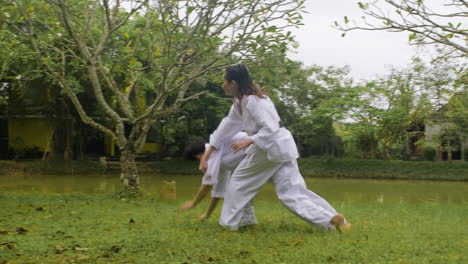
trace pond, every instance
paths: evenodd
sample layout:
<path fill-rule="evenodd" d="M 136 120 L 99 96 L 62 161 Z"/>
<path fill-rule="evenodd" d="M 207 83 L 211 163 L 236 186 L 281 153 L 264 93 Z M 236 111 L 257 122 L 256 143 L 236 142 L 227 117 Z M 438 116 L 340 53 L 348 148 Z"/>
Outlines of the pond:
<path fill-rule="evenodd" d="M 354 179 L 306 178 L 307 186 L 313 191 L 330 201 L 390 203 L 421 203 L 468 204 L 468 182 L 425 181 L 384 180 Z M 0 191 L 52 193 L 79 192 L 89 193 L 106 192 L 112 192 L 118 190 L 120 186 L 119 175 L 28 175 L 18 174 L 16 175 L 0 175 Z M 190 199 L 200 187 L 201 176 L 181 175 L 163 175 L 141 175 L 141 188 L 156 196 L 163 180 L 176 181 L 177 199 Z M 259 193 L 256 199 L 276 199 L 273 184 L 266 184 Z"/>

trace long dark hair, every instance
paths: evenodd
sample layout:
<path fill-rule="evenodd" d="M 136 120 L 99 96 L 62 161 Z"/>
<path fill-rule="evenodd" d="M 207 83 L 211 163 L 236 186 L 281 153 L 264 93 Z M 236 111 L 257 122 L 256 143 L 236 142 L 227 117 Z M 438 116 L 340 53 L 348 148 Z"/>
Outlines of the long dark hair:
<path fill-rule="evenodd" d="M 230 66 L 225 70 L 224 78 L 228 81 L 237 81 L 238 85 L 239 92 L 243 95 L 254 95 L 260 98 L 264 98 L 266 97 L 264 93 L 258 89 L 258 88 L 255 84 L 251 79 L 248 70 L 246 66 L 242 64 Z"/>

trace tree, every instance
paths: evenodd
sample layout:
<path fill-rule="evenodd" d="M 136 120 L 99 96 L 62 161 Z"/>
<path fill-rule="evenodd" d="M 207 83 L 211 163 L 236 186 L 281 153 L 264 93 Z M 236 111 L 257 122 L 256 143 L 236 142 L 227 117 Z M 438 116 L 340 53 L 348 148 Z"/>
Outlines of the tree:
<path fill-rule="evenodd" d="M 302 156 L 319 155 L 339 155 L 337 150 L 341 143 L 335 132 L 334 122 L 346 118 L 348 112 L 357 98 L 357 91 L 348 75 L 349 71 L 347 67 L 340 68 L 334 67 L 322 67 L 315 65 L 306 68 L 300 62 L 292 61 L 280 56 L 268 55 L 270 56 L 261 56 L 262 60 L 258 66 L 251 68 L 253 75 L 258 83 L 274 101 L 283 123 L 293 134 Z"/>
<path fill-rule="evenodd" d="M 345 17 L 342 25 L 335 21 L 335 27 L 345 32 L 356 30 L 371 30 L 397 32 L 406 32 L 410 33 L 409 38 L 410 43 L 421 45 L 434 44 L 438 44 L 444 51 L 441 57 L 445 57 L 449 56 L 456 57 L 466 57 L 468 53 L 467 43 L 468 41 L 468 31 L 466 26 L 466 22 L 468 17 L 468 3 L 464 0 L 445 0 L 440 3 L 437 1 L 411 0 L 380 0 L 368 3 L 359 2 L 358 5 L 363 11 L 365 15 L 362 22 L 351 25 L 348 17 Z"/>
<path fill-rule="evenodd" d="M 245 0 L 241 1 L 205 0 L 178 1 L 174 0 L 153 1 L 149 0 L 130 1 L 92 0 L 47 0 L 45 6 L 42 1 L 26 0 L 9 0 L 1 5 L 0 20 L 8 26 L 22 42 L 30 43 L 45 72 L 59 85 L 69 98 L 84 123 L 93 127 L 113 139 L 121 154 L 121 163 L 124 186 L 137 189 L 139 181 L 135 160 L 135 156 L 144 143 L 149 129 L 152 124 L 178 110 L 182 104 L 199 96 L 202 92 L 186 96 L 188 90 L 194 81 L 203 79 L 232 63 L 253 56 L 256 51 L 283 48 L 293 39 L 287 29 L 301 24 L 304 0 Z M 93 118 L 85 109 L 76 93 L 88 89 L 92 92 L 102 115 L 100 119 Z M 77 66 L 72 73 L 66 70 L 69 64 Z M 125 126 L 130 127 L 130 132 L 126 133 Z"/>
<path fill-rule="evenodd" d="M 447 152 L 447 160 L 452 160 L 452 152 L 457 151 L 464 151 L 460 148 L 462 139 L 468 137 L 468 119 L 466 114 L 468 113 L 468 89 L 467 82 L 468 72 L 465 64 L 461 66 L 446 62 L 447 63 L 428 66 L 426 65 L 421 65 L 420 86 L 425 87 L 429 95 L 428 97 L 432 104 L 431 110 L 426 119 L 426 124 L 431 128 L 425 140 L 420 141 L 421 145 L 434 148 L 441 152 Z"/>
<path fill-rule="evenodd" d="M 208 82 L 204 85 L 197 83 L 192 84 L 191 90 L 189 94 L 193 93 L 197 93 L 201 91 L 208 91 L 208 93 L 200 96 L 197 100 L 192 100 L 183 105 L 177 112 L 167 117 L 163 122 L 159 122 L 153 125 L 153 129 L 157 132 L 149 135 L 158 135 L 151 140 L 161 143 L 162 151 L 164 155 L 171 156 L 180 155 L 186 146 L 195 140 L 200 139 L 207 140 L 209 136 L 217 127 L 222 118 L 227 114 L 232 103 L 232 98 L 226 97 L 224 92 L 219 83 Z"/>
<path fill-rule="evenodd" d="M 418 58 L 414 58 L 409 68 L 398 70 L 394 69 L 387 75 L 368 82 L 361 90 L 360 101 L 352 112 L 351 118 L 355 121 L 347 127 L 353 132 L 351 139 L 356 142 L 363 152 L 369 153 L 368 157 L 375 158 L 379 152 L 383 158 L 408 158 L 413 144 L 424 145 L 424 127 L 434 125 L 441 126 L 445 132 L 441 133 L 452 137 L 455 132 L 460 133 L 467 124 L 461 120 L 466 119 L 463 115 L 466 95 L 466 83 L 463 77 L 466 72 L 463 65 L 443 60 L 436 64 L 428 65 Z"/>
<path fill-rule="evenodd" d="M 72 131 L 73 123 L 77 120 L 77 116 L 70 107 L 70 103 L 58 85 L 54 83 L 45 71 L 41 71 L 41 62 L 38 60 L 33 48 L 29 42 L 25 41 L 15 31 L 11 30 L 11 24 L 17 27 L 21 27 L 24 23 L 24 19 L 12 20 L 7 23 L 4 21 L 0 20 L 0 41 L 2 48 L 0 51 L 0 78 L 3 87 L 0 90 L 0 105 L 4 104 L 0 109 L 1 114 L 12 116 L 17 115 L 42 114 L 45 118 L 50 126 L 52 131 L 47 145 L 50 152 L 47 158 L 62 158 L 66 160 L 71 159 L 73 155 L 72 146 Z M 35 151 L 30 158 L 45 157 L 46 152 Z M 76 69 L 73 64 L 68 64 L 66 68 L 66 72 L 74 72 Z M 8 10 L 7 5 L 0 5 L 0 8 Z M 18 157 L 23 156 L 16 153 L 14 149 L 12 154 Z M 57 39 L 52 37 L 48 40 L 53 43 Z M 9 17 L 9 12 L 4 15 Z"/>

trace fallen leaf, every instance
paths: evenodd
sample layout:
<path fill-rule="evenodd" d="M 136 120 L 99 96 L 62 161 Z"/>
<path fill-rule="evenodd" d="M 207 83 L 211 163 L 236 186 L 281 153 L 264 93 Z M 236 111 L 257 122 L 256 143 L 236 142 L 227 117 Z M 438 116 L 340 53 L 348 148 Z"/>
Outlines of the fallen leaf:
<path fill-rule="evenodd" d="M 106 258 L 110 258 L 110 254 L 106 252 L 102 253 L 99 257 Z"/>
<path fill-rule="evenodd" d="M 56 245 L 55 250 L 56 253 L 59 254 L 65 251 L 66 249 L 59 245 Z"/>
<path fill-rule="evenodd" d="M 296 241 L 291 244 L 292 246 L 296 246 L 300 245 L 303 241 L 302 240 L 298 240 Z"/>
<path fill-rule="evenodd" d="M 76 257 L 77 260 L 82 260 L 90 258 L 89 257 L 85 255 L 81 254 L 77 254 Z"/>
<path fill-rule="evenodd" d="M 21 234 L 19 235 L 24 234 L 30 231 L 24 228 L 20 227 L 16 229 L 16 234 Z"/>
<path fill-rule="evenodd" d="M 74 250 L 77 251 L 86 251 L 90 248 L 75 247 L 74 246 Z"/>
<path fill-rule="evenodd" d="M 5 247 L 9 249 L 14 249 L 16 246 L 16 242 L 2 242 L 1 244 L 0 242 L 0 247 Z"/>
<path fill-rule="evenodd" d="M 115 252 L 116 253 L 117 253 L 121 250 L 123 245 L 122 246 L 118 245 L 115 245 L 111 247 L 111 251 Z"/>

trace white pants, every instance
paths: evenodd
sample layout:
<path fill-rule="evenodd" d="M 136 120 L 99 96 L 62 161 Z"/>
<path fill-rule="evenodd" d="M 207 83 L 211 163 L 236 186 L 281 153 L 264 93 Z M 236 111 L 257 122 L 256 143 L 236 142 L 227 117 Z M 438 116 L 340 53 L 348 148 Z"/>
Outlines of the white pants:
<path fill-rule="evenodd" d="M 233 230 L 237 230 L 242 225 L 241 221 L 244 217 L 244 207 L 249 206 L 252 200 L 260 188 L 270 179 L 275 186 L 276 194 L 286 208 L 298 216 L 322 230 L 334 228 L 330 223 L 331 218 L 337 214 L 336 210 L 326 201 L 318 195 L 308 190 L 304 181 L 298 169 L 297 161 L 295 160 L 284 162 L 274 162 L 267 159 L 266 152 L 256 148 L 252 153 L 247 155 L 235 170 L 232 176 L 226 192 L 220 220 L 220 224 Z"/>
<path fill-rule="evenodd" d="M 211 196 L 214 198 L 224 198 L 226 191 L 227 187 L 231 179 L 232 169 L 225 166 L 221 166 L 218 177 L 218 182 L 213 186 L 213 190 Z M 242 226 L 253 225 L 258 223 L 255 215 L 254 208 L 251 202 L 248 202 L 243 209 L 241 213 L 241 218 L 239 222 L 238 226 Z"/>

